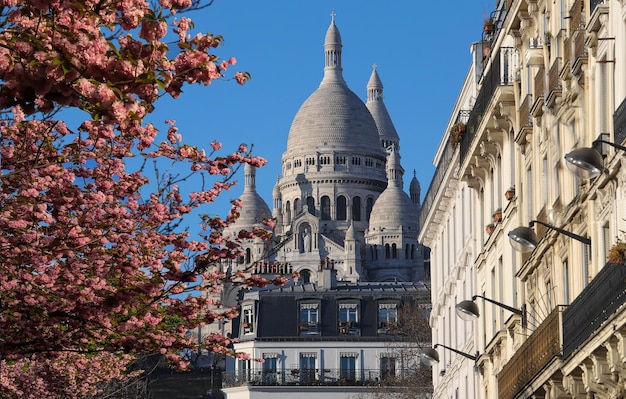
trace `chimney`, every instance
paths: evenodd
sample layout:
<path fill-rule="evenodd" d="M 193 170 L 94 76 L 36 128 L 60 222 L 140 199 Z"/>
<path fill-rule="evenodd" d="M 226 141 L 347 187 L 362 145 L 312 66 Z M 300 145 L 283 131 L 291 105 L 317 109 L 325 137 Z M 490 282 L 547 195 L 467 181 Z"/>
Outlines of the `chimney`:
<path fill-rule="evenodd" d="M 323 261 L 320 261 L 320 266 L 318 272 L 318 287 L 326 289 L 332 289 L 336 288 L 337 282 L 337 273 L 334 267 L 334 260 L 330 260 L 327 256 Z"/>

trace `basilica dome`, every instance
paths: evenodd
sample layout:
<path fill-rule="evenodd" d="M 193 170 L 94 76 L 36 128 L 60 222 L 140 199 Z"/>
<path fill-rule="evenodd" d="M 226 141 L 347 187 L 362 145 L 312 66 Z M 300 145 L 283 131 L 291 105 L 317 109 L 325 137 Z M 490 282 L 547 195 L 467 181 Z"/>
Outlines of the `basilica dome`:
<path fill-rule="evenodd" d="M 341 37 L 333 19 L 325 37 L 325 60 L 324 77 L 319 87 L 301 106 L 292 123 L 287 142 L 287 153 L 292 155 L 305 152 L 310 154 L 313 150 L 324 148 L 339 152 L 361 153 L 374 155 L 379 157 L 384 156 L 376 123 L 370 112 L 363 101 L 353 92 L 349 89 L 342 76 L 341 55 Z"/>

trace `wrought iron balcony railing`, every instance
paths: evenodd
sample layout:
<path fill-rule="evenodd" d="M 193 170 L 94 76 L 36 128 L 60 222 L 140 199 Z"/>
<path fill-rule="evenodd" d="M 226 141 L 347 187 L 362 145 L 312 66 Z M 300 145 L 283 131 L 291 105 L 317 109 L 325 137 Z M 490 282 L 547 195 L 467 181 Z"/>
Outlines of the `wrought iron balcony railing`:
<path fill-rule="evenodd" d="M 546 365 L 552 359 L 560 354 L 560 327 L 559 318 L 560 308 L 555 308 L 526 341 L 520 347 L 502 369 L 498 376 L 498 397 L 501 399 L 511 399 L 532 379 L 534 375 Z"/>
<path fill-rule="evenodd" d="M 623 145 L 626 138 L 626 97 L 622 102 L 616 110 L 613 116 L 614 122 L 614 135 L 615 143 Z"/>
<path fill-rule="evenodd" d="M 426 386 L 431 385 L 431 368 L 424 367 L 419 369 L 390 370 L 370 369 L 306 369 L 296 368 L 284 370 L 258 369 L 252 369 L 226 372 L 222 373 L 222 387 L 227 388 L 241 386 L 350 386 L 376 386 L 380 385 L 395 386 L 414 386 L 421 385 Z"/>
<path fill-rule="evenodd" d="M 472 143 L 482 119 L 497 89 L 502 86 L 508 86 L 513 84 L 516 69 L 519 63 L 519 56 L 517 50 L 512 47 L 501 47 L 493 58 L 487 73 L 482 77 L 482 85 L 476 98 L 473 109 L 470 113 L 467 124 L 465 133 L 460 143 L 460 161 L 462 164 L 471 147 Z"/>
<path fill-rule="evenodd" d="M 626 302 L 626 264 L 606 264 L 587 286 L 566 309 L 563 313 L 563 355 L 564 359 L 571 355 L 582 344 L 619 308 Z"/>

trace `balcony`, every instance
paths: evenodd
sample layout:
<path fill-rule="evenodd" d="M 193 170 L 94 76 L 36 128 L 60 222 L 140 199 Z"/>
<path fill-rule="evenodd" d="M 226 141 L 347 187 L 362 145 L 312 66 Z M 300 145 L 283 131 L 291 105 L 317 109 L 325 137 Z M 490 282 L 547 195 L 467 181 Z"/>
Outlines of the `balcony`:
<path fill-rule="evenodd" d="M 551 108 L 556 102 L 557 98 L 561 96 L 562 92 L 562 87 L 560 79 L 560 74 L 562 65 L 562 61 L 560 57 L 557 57 L 552 64 L 548 73 L 548 93 L 546 99 L 546 105 Z"/>
<path fill-rule="evenodd" d="M 534 376 L 554 358 L 560 355 L 560 337 L 561 337 L 559 320 L 560 312 L 560 308 L 555 308 L 514 354 L 502 369 L 498 376 L 498 398 L 503 399 L 511 399 L 532 380 Z"/>
<path fill-rule="evenodd" d="M 528 94 L 524 99 L 521 104 L 519 108 L 519 115 L 520 129 L 523 129 L 527 127 L 532 127 L 533 124 L 531 116 L 530 107 L 532 103 L 532 95 Z"/>
<path fill-rule="evenodd" d="M 431 373 L 431 368 L 424 367 L 416 370 L 398 370 L 395 374 L 393 371 L 376 369 L 308 369 L 294 368 L 283 371 L 277 370 L 257 369 L 223 372 L 222 377 L 222 388 L 228 388 L 244 386 L 375 386 L 383 385 L 388 386 L 409 386 L 414 387 L 423 386 L 432 390 Z"/>
<path fill-rule="evenodd" d="M 570 33 L 578 29 L 584 28 L 584 4 L 583 0 L 574 0 L 570 9 L 569 14 L 569 27 Z"/>
<path fill-rule="evenodd" d="M 604 323 L 621 307 L 626 303 L 626 264 L 606 264 L 574 301 L 568 307 L 563 313 L 563 355 L 564 359 L 574 353 L 578 347 L 594 335 L 595 331 Z"/>
<path fill-rule="evenodd" d="M 585 45 L 585 30 L 579 29 L 572 33 L 571 39 L 570 60 L 571 70 L 572 74 L 578 76 L 581 72 L 583 66 L 587 63 L 588 57 L 587 49 Z"/>
<path fill-rule="evenodd" d="M 513 85 L 515 73 L 519 63 L 519 56 L 517 50 L 512 47 L 501 47 L 493 57 L 491 63 L 488 67 L 487 72 L 482 76 L 481 87 L 475 101 L 474 106 L 470 113 L 467 124 L 465 133 L 460 143 L 460 161 L 462 165 L 471 151 L 483 117 L 492 112 L 496 102 L 502 104 L 513 101 Z"/>
<path fill-rule="evenodd" d="M 442 154 L 437 164 L 434 174 L 423 201 L 421 211 L 420 213 L 419 226 L 424 226 L 434 204 L 442 183 L 448 170 L 450 169 L 450 163 L 455 153 L 456 149 L 452 147 L 449 138 L 446 143 Z M 469 110 L 460 110 L 454 123 L 460 122 L 467 123 L 470 112 Z"/>
<path fill-rule="evenodd" d="M 545 77 L 545 70 L 542 65 L 535 76 L 534 81 L 534 97 L 535 99 L 532 106 L 530 110 L 532 116 L 536 117 L 540 117 L 543 113 L 543 109 L 545 94 L 545 83 L 544 85 Z"/>

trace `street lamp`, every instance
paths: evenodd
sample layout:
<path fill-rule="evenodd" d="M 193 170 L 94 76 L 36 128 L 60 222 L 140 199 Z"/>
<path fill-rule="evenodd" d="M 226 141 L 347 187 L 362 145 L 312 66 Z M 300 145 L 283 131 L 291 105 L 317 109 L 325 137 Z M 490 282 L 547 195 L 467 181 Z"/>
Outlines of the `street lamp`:
<path fill-rule="evenodd" d="M 587 245 L 591 245 L 591 241 L 590 238 L 582 236 L 546 223 L 535 220 L 531 220 L 528 227 L 521 226 L 514 229 L 509 232 L 508 235 L 511 244 L 514 249 L 520 252 L 529 252 L 535 249 L 538 242 L 536 234 L 532 229 L 535 223 L 540 224 L 550 229 L 574 239 Z"/>
<path fill-rule="evenodd" d="M 436 344 L 431 348 L 426 348 L 421 350 L 420 356 L 423 362 L 432 365 L 430 366 L 435 366 L 439 361 L 439 357 L 438 353 L 435 349 L 439 346 L 443 347 L 471 360 L 476 361 L 479 355 L 478 351 L 475 355 L 471 355 L 466 353 L 444 345 L 440 344 Z"/>
<path fill-rule="evenodd" d="M 600 174 L 604 171 L 604 160 L 602 155 L 595 149 L 587 147 L 575 149 L 565 155 L 565 159 L 568 163 L 567 165 L 570 170 L 577 175 L 584 178 L 588 178 L 596 176 Z M 591 144 L 594 145 L 603 143 L 622 151 L 626 151 L 626 147 L 601 139 L 597 139 Z"/>
<path fill-rule="evenodd" d="M 455 306 L 456 312 L 458 316 L 465 320 L 469 320 L 480 317 L 480 313 L 478 307 L 474 301 L 478 298 L 482 298 L 484 300 L 507 310 L 513 313 L 521 316 L 521 324 L 524 329 L 527 325 L 527 313 L 525 304 L 519 309 L 485 297 L 480 295 L 474 295 L 471 300 L 463 300 Z"/>

